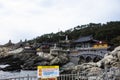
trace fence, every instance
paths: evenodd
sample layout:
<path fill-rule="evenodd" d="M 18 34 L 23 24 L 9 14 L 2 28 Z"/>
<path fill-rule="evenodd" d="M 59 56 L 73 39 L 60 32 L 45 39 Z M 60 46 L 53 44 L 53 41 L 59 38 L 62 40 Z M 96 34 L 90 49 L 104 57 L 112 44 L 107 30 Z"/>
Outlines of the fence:
<path fill-rule="evenodd" d="M 57 80 L 120 80 L 120 69 L 108 69 L 110 70 L 105 69 L 105 70 L 100 72 L 100 74 L 95 74 L 89 75 L 89 73 L 84 73 L 70 74 L 63 74 L 58 77 Z M 22 77 L 8 78 L 4 79 L 0 79 L 1 80 L 38 80 L 37 76 L 30 76 L 29 75 Z M 46 80 L 45 78 L 44 80 Z"/>
<path fill-rule="evenodd" d="M 82 74 L 83 75 L 78 74 L 80 75 L 76 74 L 62 74 L 64 75 L 60 75 L 57 79 L 58 80 L 80 80 L 79 78 L 83 79 L 82 80 L 87 80 L 85 79 L 84 79 L 86 75 Z M 11 78 L 1 79 L 4 80 L 38 80 L 37 76 L 32 76 L 26 75 L 28 76 L 20 77 Z"/>

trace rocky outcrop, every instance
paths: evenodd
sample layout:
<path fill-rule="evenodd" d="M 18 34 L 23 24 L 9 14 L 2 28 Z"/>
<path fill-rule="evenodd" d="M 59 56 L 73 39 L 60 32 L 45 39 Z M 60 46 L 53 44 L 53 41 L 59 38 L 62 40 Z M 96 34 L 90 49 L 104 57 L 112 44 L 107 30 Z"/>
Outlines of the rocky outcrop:
<path fill-rule="evenodd" d="M 109 53 L 105 55 L 103 59 L 97 62 L 97 65 L 98 63 L 100 67 L 103 66 L 110 68 L 113 67 L 119 67 L 120 69 L 120 46 L 116 48 L 111 52 L 109 52 Z"/>
<path fill-rule="evenodd" d="M 103 59 L 95 63 L 93 62 L 88 63 L 84 63 L 80 65 L 77 65 L 73 67 L 67 66 L 69 67 L 63 69 L 66 71 L 67 70 L 72 72 L 69 73 L 75 73 L 80 72 L 84 73 L 83 72 L 89 73 L 90 76 L 92 71 L 92 75 L 94 73 L 95 74 L 99 74 L 99 71 L 103 70 L 105 68 L 109 69 L 114 68 L 120 68 L 120 46 L 116 48 L 111 52 L 107 53 L 107 55 L 105 55 Z"/>
<path fill-rule="evenodd" d="M 14 50 L 8 51 L 8 54 L 15 54 L 23 52 L 24 49 L 23 48 L 19 48 Z"/>
<path fill-rule="evenodd" d="M 67 53 L 61 53 L 63 52 L 55 53 L 44 53 L 40 52 L 39 55 L 41 57 L 46 61 L 49 61 L 49 65 L 63 65 L 67 63 L 68 61 L 69 63 L 69 58 Z"/>
<path fill-rule="evenodd" d="M 56 56 L 54 56 L 55 58 L 54 59 L 50 61 L 50 65 L 62 65 L 68 62 L 69 60 L 69 59 L 66 53 L 61 53 Z"/>
<path fill-rule="evenodd" d="M 116 48 L 113 50 L 113 51 L 106 54 L 103 59 L 95 63 L 93 62 L 88 63 L 84 63 L 80 65 L 73 66 L 71 67 L 72 66 L 63 67 L 62 69 L 62 73 L 68 74 L 73 73 L 80 75 L 76 77 L 76 79 L 83 80 L 109 80 L 107 79 L 112 80 L 120 80 L 119 73 L 120 75 L 120 46 Z"/>
<path fill-rule="evenodd" d="M 13 51 L 9 51 L 11 52 L 10 54 L 12 55 L 8 55 L 4 57 L 0 58 L 0 63 L 3 64 L 9 64 L 10 66 L 5 67 L 7 68 L 2 68 L 2 70 L 15 70 L 19 69 L 17 70 L 23 69 L 27 70 L 36 69 L 38 65 L 60 65 L 61 68 L 60 69 L 64 74 L 64 72 L 66 73 L 70 73 L 85 72 L 89 73 L 93 72 L 95 74 L 99 74 L 99 71 L 103 70 L 105 67 L 110 68 L 115 68 L 113 67 L 120 68 L 120 46 L 116 48 L 113 51 L 106 54 L 103 59 L 95 63 L 93 62 L 88 63 L 84 63 L 80 65 L 75 65 L 72 63 L 67 63 L 69 62 L 69 58 L 67 54 L 62 52 L 63 53 L 58 52 L 60 53 L 50 53 L 52 54 L 46 53 L 42 53 L 40 52 L 39 54 L 33 53 L 29 53 L 23 52 L 21 51 L 23 50 L 19 49 Z M 89 75 L 93 75 L 91 74 L 86 74 Z"/>
<path fill-rule="evenodd" d="M 42 65 L 40 66 L 49 65 L 59 65 L 61 66 L 65 64 L 69 61 L 68 55 L 65 53 L 60 53 L 57 55 L 52 54 L 48 53 L 44 53 L 40 54 L 39 55 L 34 52 L 24 51 L 24 50 L 23 48 L 19 48 L 11 51 L 8 51 L 8 54 L 10 55 L 5 56 L 0 58 L 0 64 L 9 64 L 9 66 L 6 66 L 8 67 L 2 69 L 2 70 L 7 71 L 18 70 L 22 69 L 27 70 L 32 70 L 37 69 L 37 66 Z"/>
<path fill-rule="evenodd" d="M 0 47 L 0 58 L 2 58 L 9 55 L 9 53 L 8 52 L 13 49 L 9 47 Z"/>

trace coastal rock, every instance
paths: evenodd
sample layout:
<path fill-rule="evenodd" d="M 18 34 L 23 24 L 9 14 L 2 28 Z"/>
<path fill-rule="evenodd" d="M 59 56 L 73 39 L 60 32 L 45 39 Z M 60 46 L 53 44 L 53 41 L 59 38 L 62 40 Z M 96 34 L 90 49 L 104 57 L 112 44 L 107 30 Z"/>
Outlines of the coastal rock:
<path fill-rule="evenodd" d="M 69 63 L 69 57 L 68 59 L 67 54 L 63 53 L 64 54 L 57 54 L 59 55 L 55 57 L 54 55 L 55 58 L 50 61 L 50 65 L 63 65 L 67 63 L 68 61 Z"/>
<path fill-rule="evenodd" d="M 105 68 L 106 67 L 109 69 L 113 67 L 115 67 L 120 68 L 120 60 L 119 62 L 120 56 L 120 47 L 115 48 L 112 52 L 110 52 L 106 55 L 105 55 L 103 59 L 95 63 L 92 62 L 88 63 L 84 63 L 80 65 L 75 66 L 73 70 L 73 71 L 80 72 L 91 72 L 95 70 L 98 71 L 96 70 L 100 71 L 100 70 Z"/>
<path fill-rule="evenodd" d="M 100 71 L 104 71 L 102 70 L 106 68 L 104 67 L 107 67 L 107 69 L 114 68 L 112 67 L 120 68 L 120 47 L 115 48 L 112 52 L 107 53 L 104 57 L 104 58 L 99 61 L 94 63 L 95 62 L 83 63 L 79 65 L 74 66 L 67 66 L 67 63 L 65 66 L 66 66 L 68 67 L 64 67 L 64 66 L 61 68 L 62 73 L 67 73 L 65 74 L 69 73 L 67 74 L 72 73 L 81 73 L 79 72 L 83 73 L 83 72 L 87 73 L 86 76 L 92 76 L 88 78 L 90 79 L 94 79 L 92 78 L 96 79 L 95 75 L 101 75 L 103 77 L 101 73 L 103 73 Z M 81 79 L 82 79 L 80 75 L 79 77 Z M 97 77 L 100 78 L 102 77 Z M 59 59 L 58 61 L 60 61 Z"/>
<path fill-rule="evenodd" d="M 0 50 L 0 58 L 6 57 L 6 56 L 10 55 L 8 52 L 13 49 L 9 47 L 1 47 Z"/>
<path fill-rule="evenodd" d="M 18 65 L 11 65 L 9 66 L 8 66 L 4 68 L 3 68 L 0 70 L 7 71 L 20 71 L 21 67 Z"/>
<path fill-rule="evenodd" d="M 0 58 L 0 63 L 3 64 L 8 64 L 11 66 L 8 66 L 2 70 L 12 70 L 16 69 L 14 70 L 25 69 L 30 70 L 37 69 L 37 66 L 42 65 L 42 66 L 45 65 L 58 65 L 63 67 L 63 72 L 65 71 L 73 73 L 71 72 L 90 72 L 94 71 L 96 74 L 97 72 L 96 73 L 97 69 L 99 71 L 100 69 L 104 69 L 104 67 L 110 68 L 113 67 L 119 67 L 120 69 L 120 47 L 115 48 L 112 52 L 110 52 L 106 55 L 105 56 L 103 59 L 95 63 L 92 62 L 88 63 L 84 63 L 80 65 L 76 65 L 76 67 L 74 64 L 68 65 L 66 64 L 70 61 L 69 60 L 68 54 L 60 52 L 58 53 L 42 53 L 41 55 L 35 54 L 37 53 L 32 53 L 22 52 L 22 48 L 17 49 L 13 51 L 9 51 L 8 49 L 9 55 L 5 56 Z M 66 67 L 62 65 L 66 65 L 68 67 Z M 16 68 L 14 67 L 15 65 L 16 67 Z M 11 56 L 10 54 L 11 52 Z M 90 73 L 89 75 L 91 75 Z"/>
<path fill-rule="evenodd" d="M 120 51 L 120 46 L 116 47 L 111 53 L 112 54 L 117 54 L 115 53 Z"/>
<path fill-rule="evenodd" d="M 111 55 L 116 57 L 116 59 L 117 57 L 120 62 L 120 46 L 117 47 L 110 53 Z"/>
<path fill-rule="evenodd" d="M 45 61 L 41 61 L 43 62 L 39 62 L 35 64 L 36 67 L 40 65 L 42 66 L 47 65 L 49 65 L 49 62 Z"/>
<path fill-rule="evenodd" d="M 119 69 L 120 67 L 120 47 L 118 47 L 113 50 L 113 51 L 106 54 L 103 59 L 95 63 L 89 62 L 91 63 L 84 63 L 80 65 L 76 65 L 73 69 L 72 67 L 70 70 L 67 71 L 72 71 L 68 73 L 82 73 L 83 75 L 82 77 L 81 75 L 76 78 L 78 79 L 82 79 L 84 78 L 86 80 L 97 80 L 95 79 L 99 80 L 97 79 L 102 80 L 106 80 L 106 74 L 108 74 L 108 78 L 112 80 L 114 79 L 112 78 L 118 75 L 119 76 L 118 74 L 120 73 L 119 70 L 112 69 L 114 70 L 112 72 L 111 69 L 112 68 L 116 67 L 114 68 Z M 111 71 L 107 71 L 105 75 L 104 72 L 106 72 L 102 70 L 106 69 L 104 70 L 109 70 Z M 117 79 L 119 80 L 119 78 L 115 77 L 117 78 L 113 78 L 115 79 L 117 80 Z"/>
<path fill-rule="evenodd" d="M 14 53 L 13 58 L 18 58 L 22 61 L 26 61 L 35 57 L 36 57 L 38 56 L 34 53 L 18 53 L 20 54 L 15 54 Z"/>
<path fill-rule="evenodd" d="M 5 56 L 1 58 L 0 59 L 0 64 L 6 64 L 13 63 L 14 60 L 16 60 L 16 58 L 13 58 L 13 55 L 9 55 L 7 56 L 5 58 Z"/>
<path fill-rule="evenodd" d="M 69 62 L 67 63 L 60 68 L 60 73 L 65 74 L 70 74 L 74 68 L 75 66 L 75 64 L 71 62 Z"/>
<path fill-rule="evenodd" d="M 8 52 L 10 54 L 15 54 L 23 52 L 24 49 L 23 48 L 19 48 Z"/>
<path fill-rule="evenodd" d="M 57 52 L 51 52 L 50 54 L 54 56 L 58 56 L 60 54 Z"/>
<path fill-rule="evenodd" d="M 25 51 L 24 48 L 20 48 L 16 49 L 9 51 L 8 52 L 9 55 L 5 56 L 1 58 L 0 59 L 0 63 L 3 64 L 7 64 L 11 65 L 5 68 L 2 69 L 5 71 L 14 70 L 15 68 L 15 70 L 19 69 L 17 70 L 21 69 L 28 70 L 32 70 L 37 69 L 37 66 L 52 65 L 60 65 L 60 66 L 65 64 L 69 61 L 68 57 L 65 53 L 61 54 L 61 53 L 57 55 L 55 55 L 53 56 L 52 54 L 48 53 L 37 54 L 34 52 Z M 16 67 L 16 68 L 14 67 L 15 65 Z"/>
<path fill-rule="evenodd" d="M 98 67 L 93 67 L 91 68 L 90 68 L 87 70 L 88 74 L 88 76 L 97 75 L 101 73 L 102 69 Z"/>
<path fill-rule="evenodd" d="M 54 59 L 55 57 L 48 53 L 46 55 L 46 52 L 43 56 L 44 60 L 50 61 Z"/>
<path fill-rule="evenodd" d="M 120 50 L 117 55 L 117 57 L 120 63 Z"/>
<path fill-rule="evenodd" d="M 65 56 L 67 55 L 60 55 L 58 56 L 60 60 L 60 64 L 64 64 L 68 62 L 70 60 Z"/>
<path fill-rule="evenodd" d="M 69 62 L 62 66 L 63 69 L 66 68 L 74 69 L 72 68 L 75 67 L 75 64 L 71 62 Z"/>
<path fill-rule="evenodd" d="M 88 71 L 86 70 L 93 67 L 97 67 L 97 65 L 98 64 L 94 63 L 90 62 L 92 63 L 84 63 L 80 65 L 75 66 L 74 70 L 77 72 L 77 71 L 81 72 L 82 71 Z"/>
<path fill-rule="evenodd" d="M 60 63 L 60 59 L 57 57 L 55 57 L 50 63 L 50 65 L 58 65 Z"/>
<path fill-rule="evenodd" d="M 116 66 L 114 67 L 119 67 L 120 69 L 119 63 L 120 65 L 120 46 L 116 47 L 113 51 L 108 53 L 103 59 L 98 62 L 99 63 L 102 65 L 104 65 L 106 67 L 110 68 Z"/>
<path fill-rule="evenodd" d="M 109 55 L 107 56 L 102 59 L 103 64 L 107 67 L 110 67 L 112 63 L 116 61 L 116 57 L 115 59 L 112 55 Z"/>

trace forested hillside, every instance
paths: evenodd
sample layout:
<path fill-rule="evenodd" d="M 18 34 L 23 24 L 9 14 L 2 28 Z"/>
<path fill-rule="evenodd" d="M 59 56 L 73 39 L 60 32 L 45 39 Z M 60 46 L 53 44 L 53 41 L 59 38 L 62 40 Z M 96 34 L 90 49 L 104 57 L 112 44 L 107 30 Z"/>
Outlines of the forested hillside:
<path fill-rule="evenodd" d="M 106 24 L 96 23 L 91 23 L 84 25 L 79 25 L 75 27 L 70 29 L 63 32 L 64 31 L 60 31 L 56 33 L 43 34 L 43 35 L 38 37 L 34 39 L 29 41 L 31 43 L 33 43 L 35 41 L 39 43 L 48 42 L 58 42 L 60 40 L 64 40 L 66 35 L 68 35 L 69 40 L 74 40 L 80 37 L 81 36 L 93 35 L 94 39 L 101 40 L 105 41 L 112 45 L 116 46 L 120 45 L 120 21 L 113 21 L 115 22 L 111 21 L 113 22 L 107 22 Z"/>

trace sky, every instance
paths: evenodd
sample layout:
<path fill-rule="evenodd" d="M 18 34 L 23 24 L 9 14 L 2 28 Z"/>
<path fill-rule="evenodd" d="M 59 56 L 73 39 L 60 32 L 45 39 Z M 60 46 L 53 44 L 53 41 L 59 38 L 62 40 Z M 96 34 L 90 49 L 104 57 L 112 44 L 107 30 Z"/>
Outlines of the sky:
<path fill-rule="evenodd" d="M 0 44 L 4 44 L 8 42 L 10 40 L 15 43 L 19 42 L 21 40 L 25 41 L 23 40 L 27 39 L 27 40 L 35 38 L 38 36 L 48 33 L 54 32 L 55 33 L 59 31 L 60 30 L 64 31 L 71 28 L 76 27 L 74 26 L 81 25 L 91 23 L 105 23 L 111 21 L 120 21 L 120 0 L 0 0 Z"/>

